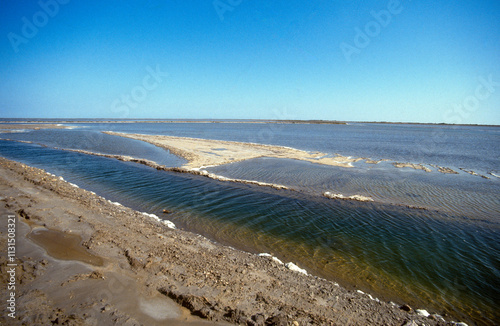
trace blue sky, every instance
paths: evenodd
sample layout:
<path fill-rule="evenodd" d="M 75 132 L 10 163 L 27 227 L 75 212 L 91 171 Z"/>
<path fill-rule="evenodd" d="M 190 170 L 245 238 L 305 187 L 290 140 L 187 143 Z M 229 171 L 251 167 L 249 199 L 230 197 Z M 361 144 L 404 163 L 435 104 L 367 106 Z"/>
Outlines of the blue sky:
<path fill-rule="evenodd" d="M 306 119 L 500 124 L 500 1 L 486 1 L 394 1 L 260 1 L 220 0 L 200 1 L 190 0 L 102 1 L 48 0 L 32 1 L 4 0 L 0 6 L 0 117 L 118 118 L 296 119 Z"/>

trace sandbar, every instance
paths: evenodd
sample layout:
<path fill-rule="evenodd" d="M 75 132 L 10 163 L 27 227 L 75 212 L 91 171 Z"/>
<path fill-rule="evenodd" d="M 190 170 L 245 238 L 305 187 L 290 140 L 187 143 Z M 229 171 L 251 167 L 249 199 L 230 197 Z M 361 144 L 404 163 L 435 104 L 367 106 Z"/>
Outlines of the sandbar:
<path fill-rule="evenodd" d="M 432 170 L 422 164 L 409 163 L 395 162 L 393 163 L 392 163 L 394 167 L 399 168 L 403 168 L 407 167 L 408 168 L 412 168 L 416 170 L 422 170 L 426 172 L 431 172 Z"/>
<path fill-rule="evenodd" d="M 344 167 L 352 167 L 352 163 L 362 160 L 364 158 L 358 158 L 348 157 L 337 154 L 332 156 L 319 152 L 310 152 L 289 147 L 251 143 L 193 138 L 158 135 L 151 135 L 137 134 L 113 132 L 107 131 L 106 134 L 119 136 L 147 142 L 154 145 L 168 150 L 172 153 L 185 159 L 189 162 L 182 167 L 190 169 L 199 169 L 211 166 L 215 166 L 262 157 L 293 159 L 319 164 Z"/>

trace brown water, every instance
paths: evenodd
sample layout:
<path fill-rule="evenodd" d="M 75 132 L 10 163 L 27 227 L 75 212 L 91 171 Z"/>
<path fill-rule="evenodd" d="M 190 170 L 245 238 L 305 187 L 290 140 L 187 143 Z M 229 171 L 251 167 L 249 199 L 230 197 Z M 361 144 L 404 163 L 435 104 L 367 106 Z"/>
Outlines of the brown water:
<path fill-rule="evenodd" d="M 46 250 L 49 255 L 57 259 L 68 260 L 75 260 L 97 266 L 102 266 L 104 261 L 101 257 L 91 254 L 81 245 L 82 241 L 80 236 L 59 231 L 43 228 L 34 228 L 28 235 L 29 238 Z"/>

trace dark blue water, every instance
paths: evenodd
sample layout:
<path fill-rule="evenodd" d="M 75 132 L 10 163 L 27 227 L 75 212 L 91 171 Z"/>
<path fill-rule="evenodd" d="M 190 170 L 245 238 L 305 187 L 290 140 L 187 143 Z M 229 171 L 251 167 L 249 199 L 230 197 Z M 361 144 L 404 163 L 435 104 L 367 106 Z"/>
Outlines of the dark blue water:
<path fill-rule="evenodd" d="M 500 320 L 496 302 L 500 295 L 500 214 L 499 181 L 494 177 L 487 179 L 463 173 L 452 175 L 395 168 L 388 163 L 370 164 L 360 163 L 349 169 L 286 160 L 260 159 L 212 168 L 213 172 L 226 176 L 292 185 L 297 191 L 277 191 L 253 186 L 220 182 L 201 177 L 155 170 L 141 165 L 21 143 L 0 141 L 0 155 L 45 169 L 85 188 L 139 210 L 160 214 L 165 208 L 176 212 L 168 217 L 177 225 L 239 248 L 255 252 L 270 252 L 285 261 L 293 261 L 310 272 L 371 293 L 383 299 L 409 303 L 418 308 L 425 308 L 432 312 L 452 314 L 458 318 L 490 325 Z M 498 171 L 498 134 L 495 128 L 475 129 L 468 127 L 461 131 L 456 128 L 444 127 L 454 148 L 444 151 L 444 145 L 437 142 L 439 155 L 431 155 L 416 145 L 415 140 L 428 140 L 435 126 L 409 126 L 404 134 L 405 126 L 269 125 L 247 124 L 145 124 L 89 125 L 81 129 L 4 134 L 0 137 L 34 141 L 53 147 L 80 149 L 116 154 L 123 154 L 176 164 L 169 155 L 149 145 L 113 136 L 100 137 L 98 130 L 107 130 L 243 141 L 259 142 L 259 134 L 273 127 L 267 143 L 332 153 L 444 165 L 448 162 L 461 163 L 447 166 L 471 168 L 483 173 Z M 349 194 L 361 193 L 376 198 L 376 203 L 361 203 L 331 200 L 319 196 L 323 190 L 336 190 Z M 428 210 L 410 209 L 404 205 L 425 206 Z M 417 147 L 400 151 L 411 144 Z M 89 137 L 96 137 L 97 141 L 88 141 Z"/>

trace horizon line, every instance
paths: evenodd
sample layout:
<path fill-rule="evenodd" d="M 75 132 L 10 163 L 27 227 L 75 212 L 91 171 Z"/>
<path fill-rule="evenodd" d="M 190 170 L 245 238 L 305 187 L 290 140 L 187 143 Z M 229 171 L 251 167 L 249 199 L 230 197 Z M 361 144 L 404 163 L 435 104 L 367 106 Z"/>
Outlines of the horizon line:
<path fill-rule="evenodd" d="M 425 122 L 391 121 L 361 121 L 318 119 L 264 119 L 260 118 L 256 119 L 248 118 L 169 118 L 82 118 L 35 118 L 37 117 L 28 118 L 0 117 L 0 121 L 5 120 L 0 123 L 8 123 L 9 119 L 16 123 L 24 122 L 41 121 L 47 122 L 54 121 L 60 122 L 69 121 L 76 123 L 80 121 L 91 122 L 96 122 L 111 121 L 116 122 L 125 121 L 130 122 L 139 121 L 162 122 L 175 122 L 179 123 L 184 122 L 211 122 L 215 123 L 226 122 L 238 122 L 242 123 L 255 122 L 284 123 L 324 124 L 346 124 L 348 123 L 395 124 L 428 125 L 464 126 L 480 126 L 499 127 L 499 124 L 464 123 L 458 124 L 439 122 Z"/>

